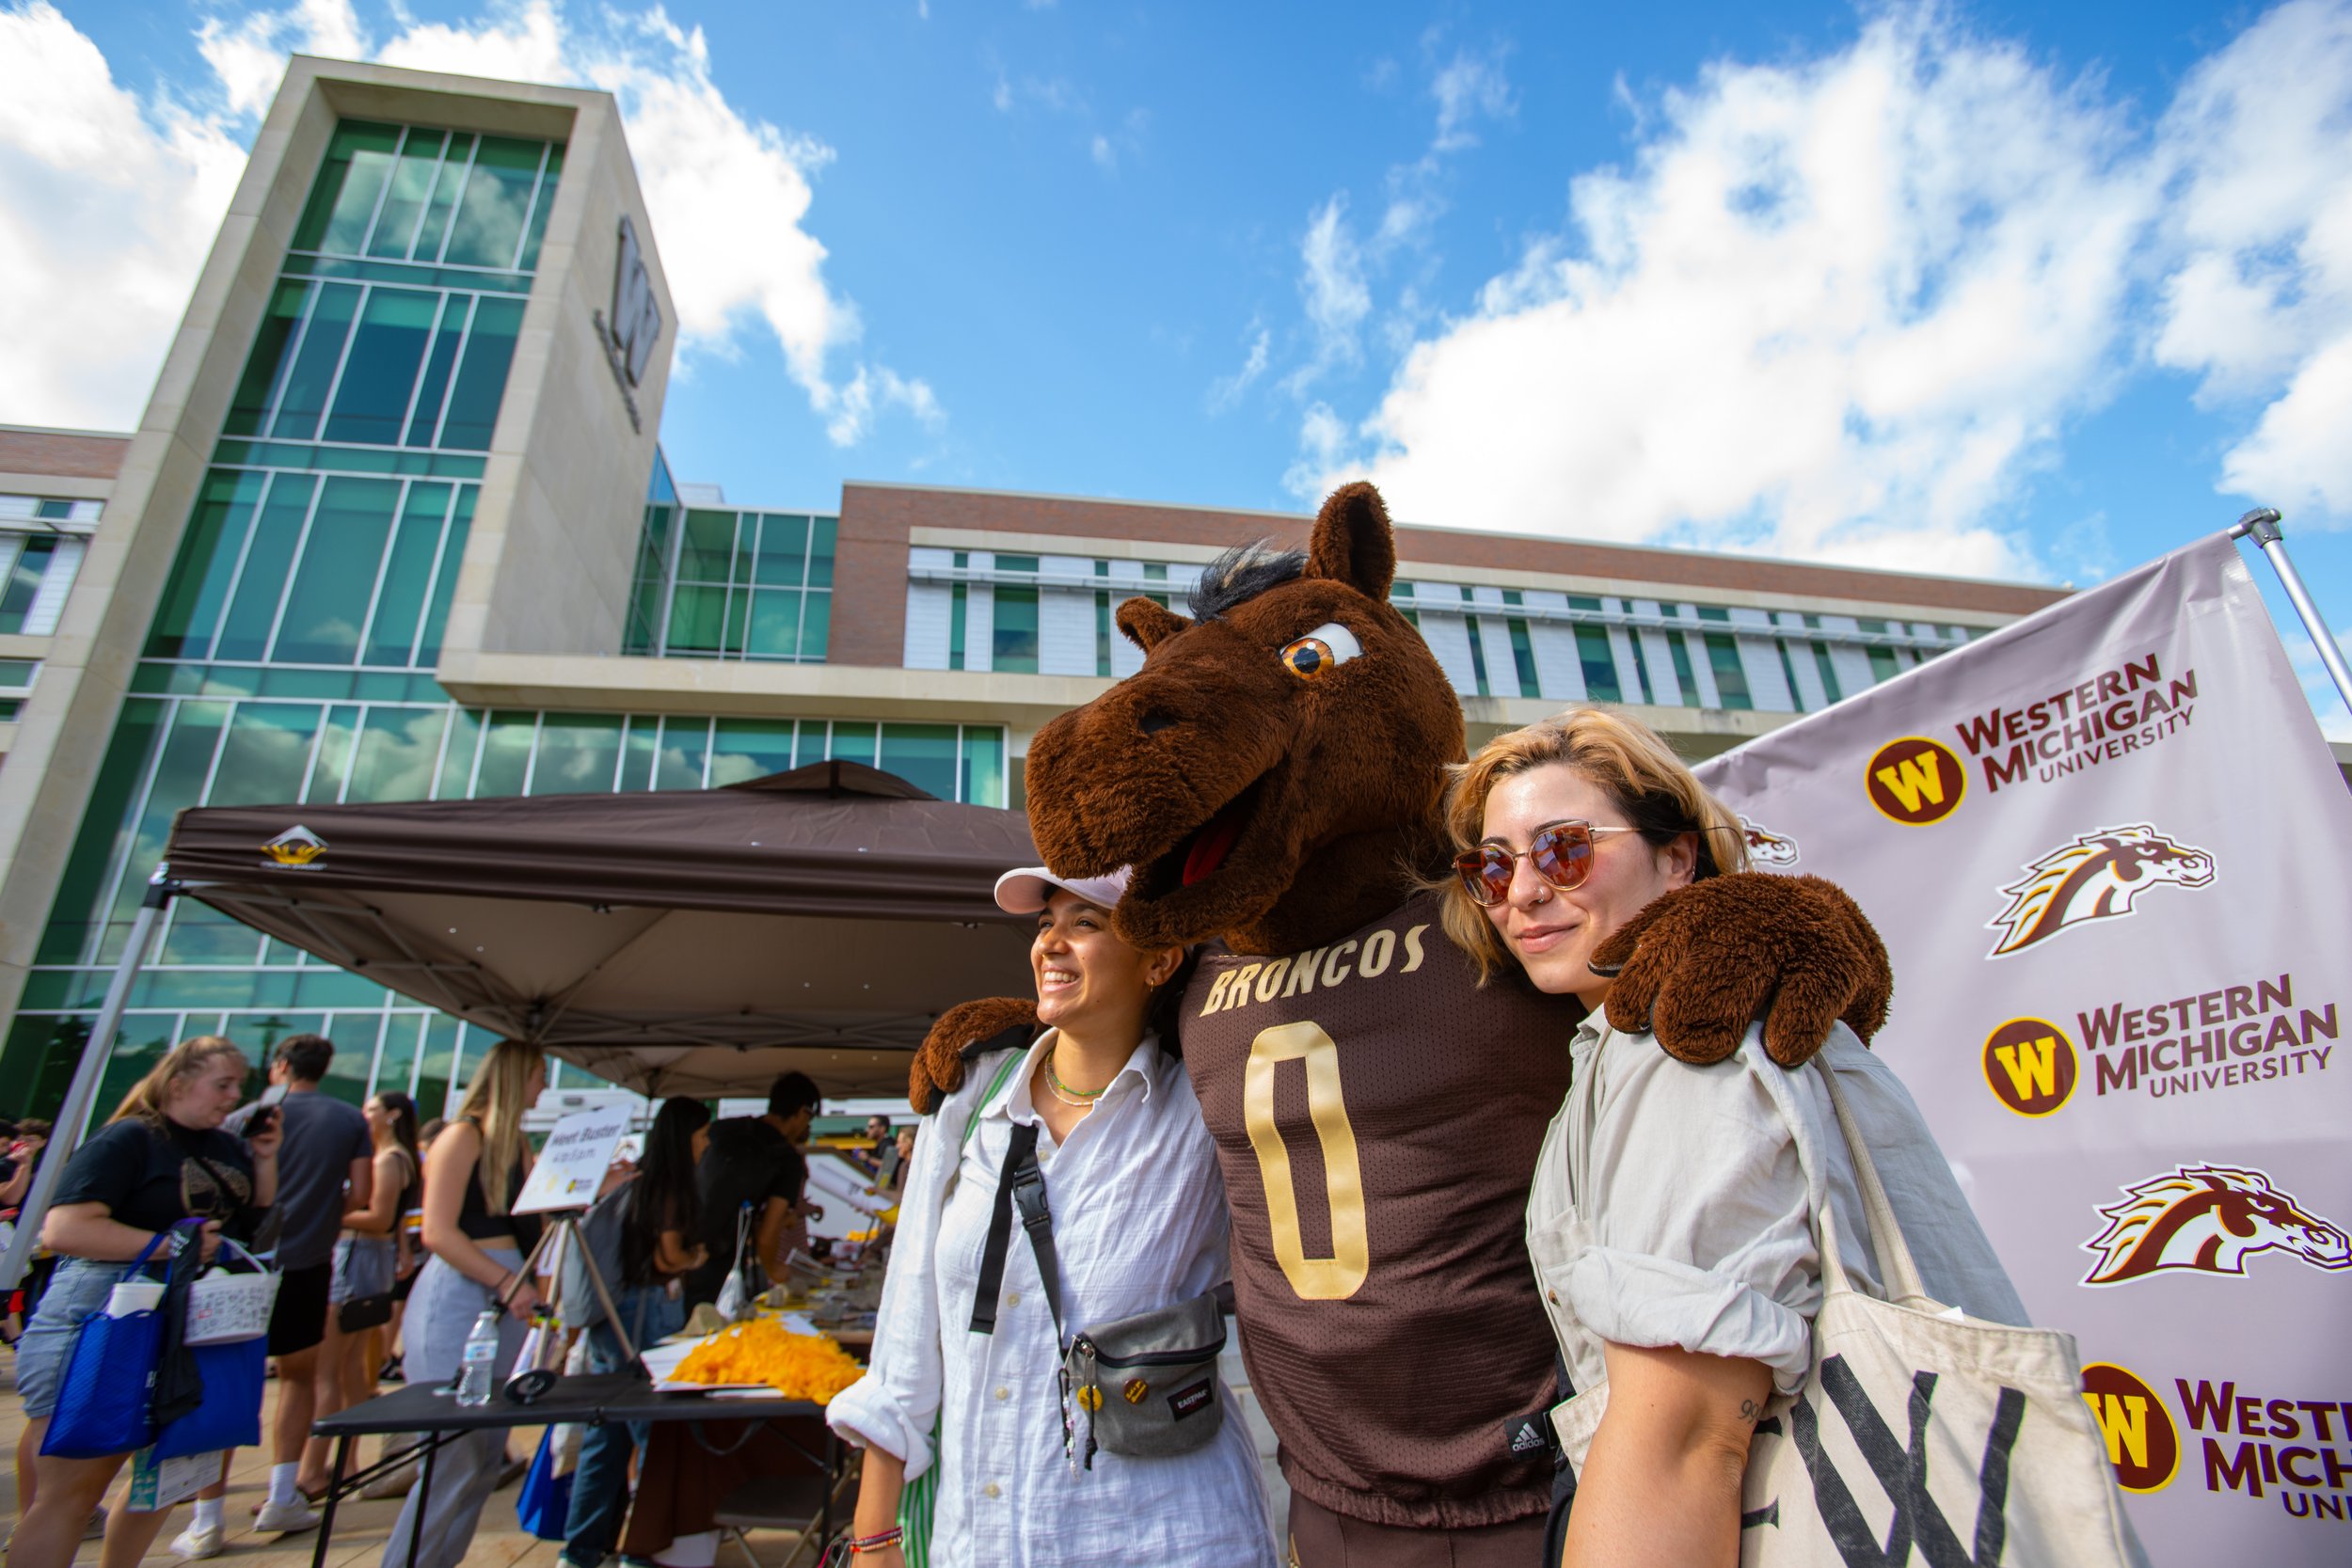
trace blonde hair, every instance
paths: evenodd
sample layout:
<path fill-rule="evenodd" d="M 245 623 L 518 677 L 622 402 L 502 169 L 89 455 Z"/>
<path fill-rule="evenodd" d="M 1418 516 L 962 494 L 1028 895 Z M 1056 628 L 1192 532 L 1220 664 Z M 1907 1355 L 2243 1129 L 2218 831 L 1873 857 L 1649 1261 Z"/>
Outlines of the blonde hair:
<path fill-rule="evenodd" d="M 1590 707 L 1573 709 L 1490 740 L 1465 763 L 1453 765 L 1441 812 L 1454 854 L 1474 849 L 1482 839 L 1486 799 L 1499 781 L 1550 763 L 1569 766 L 1607 795 L 1648 843 L 1663 847 L 1684 832 L 1695 833 L 1697 847 L 1692 880 L 1747 868 L 1745 836 L 1738 816 L 1708 791 L 1656 731 L 1618 714 Z M 1441 923 L 1447 936 L 1472 959 L 1483 986 L 1497 971 L 1507 971 L 1513 960 L 1485 909 L 1475 902 L 1450 867 L 1443 880 L 1427 884 L 1441 894 Z"/>
<path fill-rule="evenodd" d="M 527 1146 L 521 1122 L 530 1106 L 523 1094 L 532 1072 L 544 1065 L 544 1053 L 538 1047 L 502 1038 L 492 1047 L 472 1079 L 459 1109 L 458 1117 L 474 1121 L 480 1130 L 482 1145 L 476 1173 L 489 1211 L 502 1213 L 513 1196 L 509 1181 Z"/>
<path fill-rule="evenodd" d="M 248 1067 L 240 1048 L 227 1038 L 215 1036 L 200 1036 L 188 1038 L 170 1048 L 151 1069 L 128 1090 L 111 1117 L 109 1123 L 135 1117 L 160 1127 L 167 1121 L 166 1108 L 171 1085 L 178 1080 L 195 1076 L 224 1057 L 234 1058 L 241 1073 Z"/>

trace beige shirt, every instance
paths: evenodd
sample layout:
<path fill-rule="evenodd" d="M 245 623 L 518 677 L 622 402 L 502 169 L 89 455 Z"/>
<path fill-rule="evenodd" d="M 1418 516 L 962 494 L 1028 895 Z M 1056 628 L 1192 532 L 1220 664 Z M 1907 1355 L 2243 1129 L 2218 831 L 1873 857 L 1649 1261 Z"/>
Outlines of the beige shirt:
<path fill-rule="evenodd" d="M 1836 1071 L 1930 1293 L 1975 1317 L 2025 1325 L 2026 1313 L 1911 1097 L 1894 1073 L 1840 1023 L 1812 1068 L 1792 1072 L 1769 1059 L 1756 1025 L 1732 1058 L 1702 1068 L 1670 1058 L 1650 1035 L 1619 1035 L 1597 1009 L 1573 1038 L 1573 1085 L 1543 1144 L 1527 1211 L 1527 1247 L 1575 1389 L 1604 1384 L 1604 1341 L 1763 1361 L 1782 1393 L 1795 1393 L 1809 1370 L 1811 1323 L 1823 1294 L 1813 1217 L 1825 1194 L 1834 1207 L 1845 1266 L 1858 1288 L 1883 1294 L 1850 1157 L 1819 1070 Z"/>

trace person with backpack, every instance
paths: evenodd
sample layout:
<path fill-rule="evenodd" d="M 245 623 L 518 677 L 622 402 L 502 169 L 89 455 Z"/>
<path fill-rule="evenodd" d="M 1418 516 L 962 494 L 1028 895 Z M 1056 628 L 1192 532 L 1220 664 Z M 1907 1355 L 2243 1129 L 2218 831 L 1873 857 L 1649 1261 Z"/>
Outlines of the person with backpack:
<path fill-rule="evenodd" d="M 710 1111 L 699 1101 L 680 1097 L 665 1100 L 653 1121 L 635 1178 L 599 1200 L 583 1225 L 583 1251 L 596 1261 L 629 1344 L 638 1351 L 680 1330 L 687 1317 L 679 1281 L 707 1259 L 707 1249 L 697 1242 L 700 1210 L 695 1172 L 708 1141 Z M 635 1451 L 646 1439 L 646 1424 L 605 1422 L 586 1429 L 577 1461 L 562 1560 L 572 1568 L 596 1568 L 611 1552 L 628 1507 L 628 1469 Z M 621 1371 L 631 1360 L 585 1277 L 575 1279 L 568 1269 L 564 1290 L 568 1322 L 589 1322 L 589 1370 L 593 1372 Z"/>

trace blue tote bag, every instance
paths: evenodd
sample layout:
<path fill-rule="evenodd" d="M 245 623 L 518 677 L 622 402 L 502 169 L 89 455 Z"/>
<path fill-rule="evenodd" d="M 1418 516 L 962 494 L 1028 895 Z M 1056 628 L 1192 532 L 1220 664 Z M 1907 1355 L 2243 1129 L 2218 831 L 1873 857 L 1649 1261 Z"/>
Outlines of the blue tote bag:
<path fill-rule="evenodd" d="M 154 1456 L 158 1461 L 233 1448 L 261 1446 L 261 1413 L 266 1372 L 267 1340 L 258 1338 L 231 1343 L 184 1347 L 181 1353 L 192 1358 L 202 1384 L 201 1402 L 194 1411 L 164 1426 L 154 1438 Z"/>
<path fill-rule="evenodd" d="M 157 1383 L 157 1405 L 166 1387 L 196 1390 L 193 1407 L 175 1417 L 166 1411 L 154 1441 L 154 1456 L 158 1461 L 241 1447 L 259 1447 L 261 1439 L 261 1410 L 266 1375 L 267 1343 L 262 1333 L 229 1341 L 189 1345 L 171 1331 L 172 1312 L 187 1313 L 191 1289 L 183 1288 L 167 1295 L 163 1309 L 167 1326 Z M 225 1262 L 241 1257 L 252 1271 L 269 1268 L 234 1242 L 224 1239 L 218 1258 Z"/>
<path fill-rule="evenodd" d="M 114 1318 L 101 1310 L 85 1320 L 77 1333 L 40 1452 L 45 1457 L 89 1459 L 111 1457 L 147 1447 L 154 1440 L 155 1429 L 150 1411 L 152 1386 L 163 1346 L 165 1317 L 161 1310 L 147 1310 Z M 123 1283 L 141 1280 L 146 1264 L 170 1231 L 158 1232 L 122 1274 Z"/>
<path fill-rule="evenodd" d="M 576 1472 L 556 1473 L 557 1459 L 553 1444 L 554 1429 L 550 1427 L 545 1433 L 522 1482 L 516 1504 L 517 1522 L 524 1530 L 545 1541 L 566 1540 L 566 1524 Z"/>

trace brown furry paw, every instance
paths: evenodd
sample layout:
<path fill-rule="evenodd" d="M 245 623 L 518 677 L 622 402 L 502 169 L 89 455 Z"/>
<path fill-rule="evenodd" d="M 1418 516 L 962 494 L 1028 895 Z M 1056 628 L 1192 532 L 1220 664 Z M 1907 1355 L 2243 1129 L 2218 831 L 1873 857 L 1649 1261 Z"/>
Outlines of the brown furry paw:
<path fill-rule="evenodd" d="M 1842 1019 L 1867 1043 L 1884 1021 L 1893 985 L 1885 949 L 1866 916 L 1842 889 L 1819 878 L 1744 873 L 1705 879 L 1654 901 L 1599 947 L 1591 962 L 1596 973 L 1616 974 L 1607 1000 L 1609 1022 L 1620 1031 L 1654 1030 L 1662 1049 L 1678 1059 L 1701 1065 L 1721 1061 L 1736 1051 L 1751 1022 L 1763 1015 L 1767 1053 L 1784 1067 L 1800 1067 L 1822 1047 L 1834 1023 Z"/>
<path fill-rule="evenodd" d="M 939 1016 L 914 1056 L 910 1072 L 910 1103 L 917 1115 L 928 1115 L 962 1083 L 965 1071 L 964 1049 L 976 1043 L 988 1041 L 1009 1030 L 1019 1030 L 1031 1038 L 1039 1029 L 1033 998 L 987 998 L 959 1005 Z"/>

